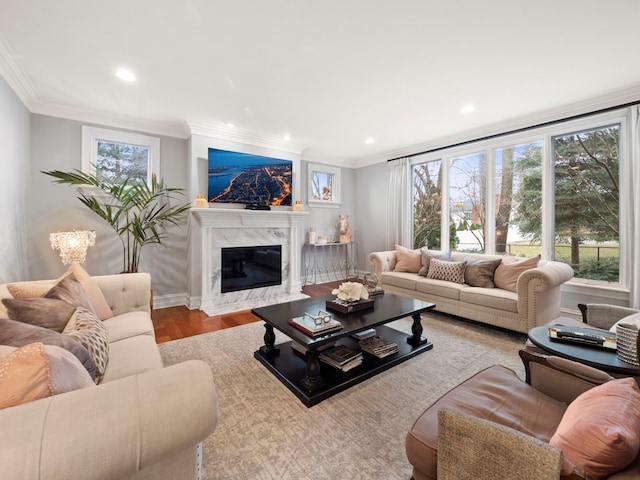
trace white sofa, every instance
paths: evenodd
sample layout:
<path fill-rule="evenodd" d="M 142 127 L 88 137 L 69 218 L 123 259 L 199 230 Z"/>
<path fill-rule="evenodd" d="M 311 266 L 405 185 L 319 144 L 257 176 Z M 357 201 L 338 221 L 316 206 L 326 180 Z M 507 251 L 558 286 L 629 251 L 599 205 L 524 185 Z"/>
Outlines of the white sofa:
<path fill-rule="evenodd" d="M 204 362 L 194 360 L 164 368 L 155 339 L 150 313 L 150 275 L 143 273 L 93 276 L 115 316 L 103 321 L 108 331 L 109 343 L 108 363 L 103 380 L 97 385 L 56 395 L 0 410 L 0 478 L 25 480 L 118 479 L 197 479 L 197 447 L 216 427 L 219 413 L 217 398 L 211 370 Z M 11 297 L 5 285 L 0 285 L 0 298 Z"/>
<path fill-rule="evenodd" d="M 560 316 L 560 286 L 573 277 L 573 269 L 566 264 L 554 261 L 541 261 L 537 267 L 525 271 L 518 278 L 516 292 L 495 288 L 472 287 L 466 284 L 426 278 L 415 273 L 401 272 L 394 272 L 397 259 L 395 250 L 370 253 L 369 261 L 373 266 L 380 286 L 386 291 L 435 303 L 435 310 L 526 334 L 534 326 L 543 325 Z M 466 257 L 482 259 L 497 259 L 502 257 L 493 255 L 452 252 L 450 261 L 462 261 Z"/>

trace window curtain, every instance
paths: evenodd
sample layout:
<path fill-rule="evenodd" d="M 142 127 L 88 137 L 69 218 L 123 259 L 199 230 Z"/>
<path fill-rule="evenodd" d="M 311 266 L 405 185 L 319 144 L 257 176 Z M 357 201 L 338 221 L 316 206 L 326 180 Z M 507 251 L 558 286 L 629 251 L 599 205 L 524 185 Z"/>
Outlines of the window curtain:
<path fill-rule="evenodd" d="M 410 198 L 411 191 L 410 176 L 410 162 L 409 158 L 402 158 L 388 162 L 389 174 L 388 178 L 387 199 L 387 249 L 390 250 L 394 249 L 396 244 L 404 246 L 408 248 L 413 248 L 412 233 L 412 224 Z"/>
<path fill-rule="evenodd" d="M 633 229 L 628 229 L 627 235 L 632 235 L 632 238 L 627 238 L 627 245 L 630 245 L 631 262 L 630 303 L 630 307 L 640 310 L 640 253 L 638 249 L 640 245 L 640 192 L 637 186 L 640 176 L 640 105 L 636 105 L 632 107 L 631 148 L 631 154 L 632 156 L 630 176 L 632 184 L 630 190 L 632 207 L 630 216 L 632 221 Z"/>

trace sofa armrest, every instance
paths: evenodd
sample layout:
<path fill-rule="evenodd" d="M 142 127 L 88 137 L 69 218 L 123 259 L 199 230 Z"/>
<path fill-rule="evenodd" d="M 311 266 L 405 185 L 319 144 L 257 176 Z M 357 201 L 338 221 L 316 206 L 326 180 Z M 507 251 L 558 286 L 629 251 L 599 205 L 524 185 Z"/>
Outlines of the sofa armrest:
<path fill-rule="evenodd" d="M 518 291 L 521 284 L 525 286 L 536 279 L 538 283 L 536 286 L 537 291 L 555 288 L 572 279 L 574 275 L 573 269 L 566 263 L 554 261 L 549 261 L 535 268 L 524 271 L 518 279 Z"/>
<path fill-rule="evenodd" d="M 539 391 L 561 402 L 569 403 L 586 391 L 593 387 L 614 379 L 610 374 L 583 364 L 556 356 L 549 356 L 520 349 L 519 354 L 525 367 L 526 377 L 526 382 Z"/>
<path fill-rule="evenodd" d="M 37 478 L 43 480 L 61 480 L 86 479 L 88 471 L 92 479 L 129 478 L 137 472 L 190 447 L 194 448 L 215 429 L 219 415 L 217 398 L 211 370 L 204 362 L 192 360 L 166 368 L 150 371 L 93 387 L 74 391 L 0 410 L 0 429 L 3 433 L 0 450 L 0 462 L 3 478 Z"/>
<path fill-rule="evenodd" d="M 374 252 L 370 253 L 368 258 L 370 264 L 374 265 L 374 271 L 378 280 L 379 285 L 381 282 L 381 274 L 384 272 L 392 271 L 394 270 L 397 258 L 396 258 L 396 250 L 384 251 Z"/>
<path fill-rule="evenodd" d="M 97 283 L 105 297 L 108 304 L 115 316 L 132 311 L 144 311 L 150 314 L 151 290 L 151 276 L 147 273 L 140 272 L 138 273 L 126 273 L 114 275 L 94 276 L 92 277 Z"/>

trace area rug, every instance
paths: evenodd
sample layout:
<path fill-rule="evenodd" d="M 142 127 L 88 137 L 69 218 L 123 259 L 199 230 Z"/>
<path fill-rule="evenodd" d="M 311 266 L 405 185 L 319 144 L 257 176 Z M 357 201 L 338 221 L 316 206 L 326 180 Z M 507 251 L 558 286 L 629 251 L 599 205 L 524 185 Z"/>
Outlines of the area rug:
<path fill-rule="evenodd" d="M 263 343 L 264 326 L 261 322 L 160 344 L 160 350 L 166 366 L 190 359 L 201 359 L 211 366 L 220 402 L 221 417 L 215 432 L 203 443 L 203 480 L 250 479 L 333 480 L 338 479 L 409 480 L 412 470 L 405 456 L 404 442 L 406 434 L 419 414 L 430 404 L 451 388 L 478 371 L 493 364 L 501 364 L 513 369 L 523 379 L 524 370 L 517 353 L 526 340 L 524 336 L 434 313 L 423 314 L 424 335 L 434 343 L 434 348 L 310 408 L 306 407 L 252 356 Z M 411 332 L 411 319 L 407 318 L 388 325 L 407 334 Z M 287 341 L 285 336 L 278 334 L 276 343 Z"/>

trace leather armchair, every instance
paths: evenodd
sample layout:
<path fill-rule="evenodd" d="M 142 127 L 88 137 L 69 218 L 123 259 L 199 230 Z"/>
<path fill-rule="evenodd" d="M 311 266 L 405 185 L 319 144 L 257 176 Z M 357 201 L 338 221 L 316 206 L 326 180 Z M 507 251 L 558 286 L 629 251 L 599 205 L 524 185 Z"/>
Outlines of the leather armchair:
<path fill-rule="evenodd" d="M 560 477 L 561 451 L 548 445 L 569 403 L 582 393 L 613 378 L 604 372 L 566 359 L 542 355 L 522 350 L 520 354 L 527 374 L 527 382 L 521 380 L 512 370 L 496 365 L 483 370 L 452 389 L 426 409 L 411 428 L 406 437 L 406 454 L 413 467 L 413 480 L 455 479 L 540 478 L 583 478 L 575 474 L 570 477 Z M 630 466 L 608 478 L 613 480 L 640 479 L 640 456 Z M 543 474 L 541 465 L 537 476 L 530 476 L 531 465 L 537 465 L 538 461 L 543 462 L 547 473 Z M 444 449 L 441 455 L 439 448 L 442 440 Z"/>

